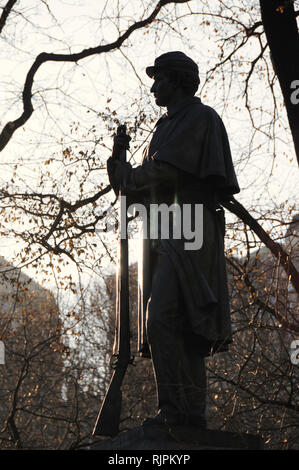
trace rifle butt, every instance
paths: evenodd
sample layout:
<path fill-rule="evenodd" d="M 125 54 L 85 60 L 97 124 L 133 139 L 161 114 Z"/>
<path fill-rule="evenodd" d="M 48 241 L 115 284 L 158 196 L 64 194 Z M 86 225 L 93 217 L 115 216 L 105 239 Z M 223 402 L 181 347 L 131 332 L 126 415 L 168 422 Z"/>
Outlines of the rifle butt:
<path fill-rule="evenodd" d="M 119 431 L 119 427 L 121 408 L 122 398 L 122 394 L 119 388 L 113 387 L 108 389 L 97 418 L 95 426 L 92 435 L 97 435 L 108 436 L 113 437 L 117 435 Z"/>
<path fill-rule="evenodd" d="M 129 363 L 129 359 L 113 372 L 111 380 L 96 421 L 92 435 L 98 435 L 114 437 L 119 433 L 120 414 L 121 414 L 122 397 L 121 386 Z"/>

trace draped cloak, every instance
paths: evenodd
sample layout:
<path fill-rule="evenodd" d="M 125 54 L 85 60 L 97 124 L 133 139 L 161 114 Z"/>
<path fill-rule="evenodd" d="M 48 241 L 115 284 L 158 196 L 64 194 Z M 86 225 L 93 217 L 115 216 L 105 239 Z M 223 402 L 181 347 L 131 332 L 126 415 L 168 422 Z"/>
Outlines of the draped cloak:
<path fill-rule="evenodd" d="M 226 350 L 231 340 L 231 330 L 230 311 L 224 251 L 225 220 L 221 201 L 240 191 L 233 166 L 229 142 L 225 127 L 219 115 L 210 107 L 203 104 L 199 98 L 193 97 L 182 101 L 168 114 L 159 119 L 152 139 L 144 154 L 142 165 L 134 169 L 129 164 L 108 160 L 108 171 L 111 184 L 116 193 L 120 184 L 131 202 L 141 202 L 146 206 L 165 203 L 169 205 L 176 203 L 182 208 L 181 215 L 186 204 L 194 209 L 195 205 L 202 204 L 203 213 L 202 234 L 202 246 L 197 249 L 186 249 L 186 238 L 182 230 L 180 238 L 170 236 L 168 239 L 151 240 L 149 234 L 150 220 L 146 223 L 147 231 L 143 238 L 143 254 L 139 266 L 138 329 L 138 350 L 141 356 L 150 357 L 146 331 L 146 311 L 151 292 L 153 246 L 160 249 L 169 256 L 177 273 L 184 303 L 184 310 L 189 328 L 187 332 L 189 341 L 193 343 L 197 352 L 205 356 L 214 352 Z M 191 211 L 194 226 L 195 213 Z"/>

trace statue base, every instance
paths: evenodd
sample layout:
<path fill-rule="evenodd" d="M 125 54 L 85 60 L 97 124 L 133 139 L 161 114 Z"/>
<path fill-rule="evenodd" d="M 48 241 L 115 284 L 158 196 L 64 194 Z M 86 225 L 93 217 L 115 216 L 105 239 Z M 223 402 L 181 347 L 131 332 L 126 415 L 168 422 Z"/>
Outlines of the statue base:
<path fill-rule="evenodd" d="M 95 441 L 88 446 L 88 450 L 187 450 L 263 450 L 262 440 L 259 436 L 222 431 L 205 429 L 198 430 L 193 428 L 181 426 L 176 426 L 168 430 L 161 426 L 141 426 L 121 433 L 114 438 L 104 439 L 100 437 L 95 437 Z"/>

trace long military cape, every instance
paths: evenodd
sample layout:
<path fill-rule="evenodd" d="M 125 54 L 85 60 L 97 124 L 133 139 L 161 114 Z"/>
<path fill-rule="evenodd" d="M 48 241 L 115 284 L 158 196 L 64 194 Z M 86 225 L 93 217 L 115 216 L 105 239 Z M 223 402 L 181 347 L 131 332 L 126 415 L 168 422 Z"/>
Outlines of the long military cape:
<path fill-rule="evenodd" d="M 224 214 L 219 205 L 223 199 L 227 199 L 233 194 L 239 192 L 239 188 L 233 165 L 228 137 L 223 122 L 217 113 L 211 108 L 202 104 L 199 98 L 193 97 L 180 104 L 171 114 L 160 119 L 150 144 L 144 156 L 144 162 L 154 160 L 170 164 L 179 170 L 179 179 L 176 187 L 171 195 L 165 191 L 152 192 L 151 202 L 170 202 L 175 198 L 182 208 L 185 203 L 203 203 L 203 244 L 200 249 L 189 251 L 184 249 L 185 239 L 170 239 L 161 241 L 164 250 L 172 261 L 178 277 L 184 298 L 185 310 L 190 325 L 189 340 L 194 342 L 195 348 L 201 355 L 208 355 L 213 352 L 225 350 L 231 341 L 231 321 L 224 252 Z M 143 256 L 139 269 L 138 348 L 141 356 L 150 357 L 146 334 L 146 311 L 151 292 L 151 240 L 146 237 L 143 241 Z"/>

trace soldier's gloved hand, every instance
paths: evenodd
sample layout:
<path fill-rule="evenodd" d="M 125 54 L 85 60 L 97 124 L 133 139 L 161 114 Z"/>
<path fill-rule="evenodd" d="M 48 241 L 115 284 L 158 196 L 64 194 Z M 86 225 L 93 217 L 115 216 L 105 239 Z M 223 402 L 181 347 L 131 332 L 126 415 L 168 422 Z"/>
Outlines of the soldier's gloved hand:
<path fill-rule="evenodd" d="M 115 158 L 110 157 L 107 161 L 107 169 L 110 183 L 117 197 L 121 186 L 123 191 L 125 191 L 128 184 L 130 184 L 130 181 L 132 170 L 131 164 L 127 162 L 122 162 Z"/>
<path fill-rule="evenodd" d="M 113 139 L 114 143 L 113 146 L 113 150 L 112 157 L 118 159 L 119 159 L 120 155 L 121 155 L 122 151 L 130 149 L 129 148 L 129 143 L 131 139 L 132 138 L 128 135 L 124 133 L 120 133 L 120 134 L 115 135 Z"/>

